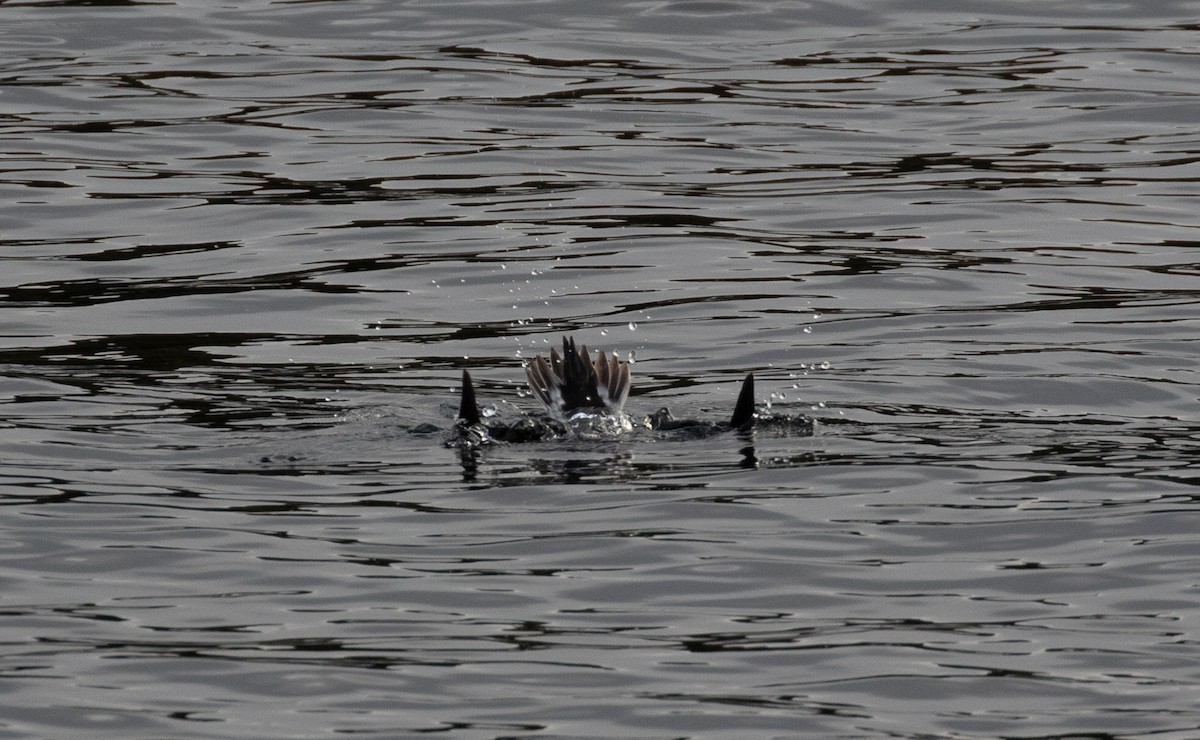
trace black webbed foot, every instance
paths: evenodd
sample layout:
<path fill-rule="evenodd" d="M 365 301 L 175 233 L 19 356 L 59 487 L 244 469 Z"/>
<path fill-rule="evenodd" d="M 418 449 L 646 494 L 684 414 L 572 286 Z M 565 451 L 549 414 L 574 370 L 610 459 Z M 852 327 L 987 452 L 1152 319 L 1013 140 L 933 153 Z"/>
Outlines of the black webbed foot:
<path fill-rule="evenodd" d="M 749 372 L 744 379 L 729 426 L 735 429 L 742 429 L 752 427 L 754 420 L 754 381 L 753 374 Z"/>
<path fill-rule="evenodd" d="M 480 423 L 481 419 L 477 404 L 472 381 L 468 371 L 464 369 L 462 375 L 462 383 L 461 400 L 458 415 L 459 420 L 468 425 L 472 425 Z"/>

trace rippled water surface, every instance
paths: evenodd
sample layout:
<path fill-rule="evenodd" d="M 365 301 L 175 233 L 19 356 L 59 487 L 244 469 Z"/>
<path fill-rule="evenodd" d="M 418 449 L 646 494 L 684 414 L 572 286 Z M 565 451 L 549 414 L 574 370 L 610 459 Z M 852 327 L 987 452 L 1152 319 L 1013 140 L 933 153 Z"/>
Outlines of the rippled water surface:
<path fill-rule="evenodd" d="M 857 2 L 88 2 L 0 2 L 0 737 L 51 737 L 872 738 L 1200 738 L 1200 220 L 1200 18 L 1193 3 Z M 761 404 L 818 421 L 814 436 L 763 431 L 682 439 L 641 431 L 613 440 L 509 445 L 464 452 L 444 446 L 464 368 L 502 417 L 532 409 L 520 363 L 565 335 L 636 358 L 630 412 L 727 419 L 742 374 L 755 372 Z"/>

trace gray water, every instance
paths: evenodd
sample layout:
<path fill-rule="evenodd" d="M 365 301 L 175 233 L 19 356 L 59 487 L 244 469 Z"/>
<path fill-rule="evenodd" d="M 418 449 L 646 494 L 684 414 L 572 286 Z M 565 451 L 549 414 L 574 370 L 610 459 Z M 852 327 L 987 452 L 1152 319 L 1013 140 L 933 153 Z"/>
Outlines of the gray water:
<path fill-rule="evenodd" d="M 340 2 L 2 2 L 0 10 L 0 736 L 60 738 L 516 738 L 1200 738 L 1200 280 L 1200 17 L 1194 2 Z M 755 372 L 762 406 L 817 420 L 815 435 L 727 433 L 688 441 L 639 432 L 617 440 L 500 446 L 463 454 L 442 444 L 465 368 L 502 416 L 533 409 L 520 364 L 566 335 L 634 358 L 634 415 L 669 406 L 677 417 L 727 419 L 742 374 Z"/>

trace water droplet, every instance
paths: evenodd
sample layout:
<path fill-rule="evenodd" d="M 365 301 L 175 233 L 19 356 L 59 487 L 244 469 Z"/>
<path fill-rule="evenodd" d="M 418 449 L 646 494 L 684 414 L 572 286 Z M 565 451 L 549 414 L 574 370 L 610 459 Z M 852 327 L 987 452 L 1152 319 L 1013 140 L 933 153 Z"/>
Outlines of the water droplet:
<path fill-rule="evenodd" d="M 804 327 L 803 328 L 803 332 L 807 334 L 811 334 L 812 330 L 811 326 L 806 326 Z"/>
<path fill-rule="evenodd" d="M 821 364 L 821 369 L 826 370 L 830 369 L 831 365 L 828 361 L 823 361 Z"/>
<path fill-rule="evenodd" d="M 607 330 L 601 330 L 600 334 L 602 335 L 600 336 L 607 336 L 608 333 Z"/>
<path fill-rule="evenodd" d="M 637 323 L 632 321 L 630 321 L 628 325 L 629 330 L 632 331 L 636 331 L 637 329 Z"/>

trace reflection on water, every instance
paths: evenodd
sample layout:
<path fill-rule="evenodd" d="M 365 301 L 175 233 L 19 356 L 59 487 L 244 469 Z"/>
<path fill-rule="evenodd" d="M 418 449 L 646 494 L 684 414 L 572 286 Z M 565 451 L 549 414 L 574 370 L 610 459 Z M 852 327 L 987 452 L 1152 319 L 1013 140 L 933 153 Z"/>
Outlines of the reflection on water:
<path fill-rule="evenodd" d="M 1044 4 L 1032 19 L 1024 2 L 926 8 L 732 1 L 604 5 L 264 3 L 233 7 L 78 2 L 7 3 L 0 41 L 0 130 L 4 139 L 0 221 L 0 526 L 4 527 L 3 728 L 16 737 L 274 737 L 342 734 L 567 737 L 1193 737 L 1200 733 L 1196 696 L 1197 305 L 1195 30 L 1190 7 Z M 755 372 L 763 410 L 818 421 L 815 436 L 769 427 L 689 438 L 639 431 L 618 439 L 445 449 L 463 368 L 507 419 L 532 410 L 519 366 L 566 334 L 636 360 L 630 413 L 725 420 L 743 374 Z"/>

